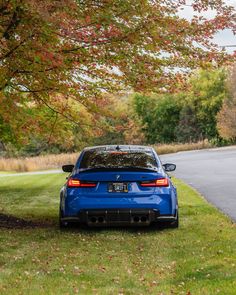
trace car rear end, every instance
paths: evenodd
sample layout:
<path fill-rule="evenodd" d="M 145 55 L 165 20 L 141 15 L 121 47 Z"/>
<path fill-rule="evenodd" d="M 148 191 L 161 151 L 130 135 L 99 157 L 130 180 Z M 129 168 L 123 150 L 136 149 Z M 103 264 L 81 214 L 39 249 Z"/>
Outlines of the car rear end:
<path fill-rule="evenodd" d="M 61 193 L 61 216 L 63 221 L 77 221 L 95 226 L 110 225 L 148 225 L 159 220 L 171 220 L 176 217 L 177 201 L 176 191 L 169 178 L 164 171 L 160 161 L 154 150 L 150 148 L 141 147 L 119 146 L 120 147 L 109 146 L 86 149 L 82 152 L 68 180 Z"/>

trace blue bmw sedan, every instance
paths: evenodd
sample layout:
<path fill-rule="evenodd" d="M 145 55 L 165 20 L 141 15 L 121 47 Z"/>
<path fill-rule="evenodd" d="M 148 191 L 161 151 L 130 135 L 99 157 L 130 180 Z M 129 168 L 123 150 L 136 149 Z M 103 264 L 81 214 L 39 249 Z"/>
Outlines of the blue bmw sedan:
<path fill-rule="evenodd" d="M 105 146 L 89 147 L 84 149 L 81 153 L 75 165 L 63 165 L 62 170 L 70 173 L 66 183 L 61 190 L 60 195 L 59 222 L 61 228 L 68 226 L 72 222 L 76 222 L 86 224 L 90 226 L 125 225 L 133 225 L 138 226 L 163 223 L 166 226 L 177 228 L 179 223 L 177 194 L 176 189 L 167 173 L 176 169 L 175 164 L 162 164 L 157 154 L 154 149 L 150 147 L 129 145 L 107 145 Z"/>

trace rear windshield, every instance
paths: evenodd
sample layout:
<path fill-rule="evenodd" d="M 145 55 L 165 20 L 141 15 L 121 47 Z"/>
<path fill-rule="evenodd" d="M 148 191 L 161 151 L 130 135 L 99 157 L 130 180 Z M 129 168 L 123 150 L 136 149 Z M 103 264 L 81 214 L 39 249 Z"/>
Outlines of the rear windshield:
<path fill-rule="evenodd" d="M 157 166 L 157 163 L 153 154 L 150 150 L 150 152 L 139 151 L 135 152 L 130 151 L 128 152 L 113 151 L 95 150 L 91 150 L 85 152 L 79 167 L 81 169 L 105 168 L 111 169 L 114 168 L 122 169 L 123 168 L 137 168 L 152 169 L 156 170 Z"/>

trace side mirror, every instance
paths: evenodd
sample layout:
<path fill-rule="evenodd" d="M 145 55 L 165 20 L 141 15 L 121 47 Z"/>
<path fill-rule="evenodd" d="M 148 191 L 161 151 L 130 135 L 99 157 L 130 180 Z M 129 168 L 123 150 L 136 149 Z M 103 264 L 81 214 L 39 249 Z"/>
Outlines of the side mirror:
<path fill-rule="evenodd" d="M 163 165 L 165 171 L 168 172 L 174 171 L 176 169 L 176 165 L 174 164 L 167 163 Z"/>
<path fill-rule="evenodd" d="M 63 165 L 62 168 L 63 171 L 66 172 L 72 172 L 74 168 L 74 165 Z"/>

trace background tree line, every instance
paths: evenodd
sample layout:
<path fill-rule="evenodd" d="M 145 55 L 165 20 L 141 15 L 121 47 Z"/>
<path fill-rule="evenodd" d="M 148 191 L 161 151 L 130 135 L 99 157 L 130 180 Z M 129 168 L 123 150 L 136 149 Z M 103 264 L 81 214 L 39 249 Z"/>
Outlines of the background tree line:
<path fill-rule="evenodd" d="M 223 68 L 218 70 L 201 70 L 192 75 L 190 79 L 190 86 L 189 91 L 172 94 L 155 95 L 150 97 L 139 95 L 134 95 L 134 101 L 135 109 L 142 121 L 144 125 L 143 129 L 148 143 L 156 143 L 189 142 L 194 141 L 194 142 L 205 139 L 219 141 L 221 137 L 217 125 L 217 115 L 221 109 L 224 100 L 229 97 L 229 92 L 226 85 L 226 72 Z M 218 121 L 224 121 L 219 118 Z"/>
<path fill-rule="evenodd" d="M 133 124 L 130 127 L 126 120 L 121 121 L 118 114 L 114 127 L 118 125 L 123 126 L 123 133 L 121 127 L 118 133 L 113 130 L 110 134 L 115 139 L 103 137 L 99 138 L 101 143 L 105 141 L 106 143 L 119 141 L 127 143 L 161 144 L 178 143 L 186 143 L 207 140 L 216 145 L 221 145 L 235 143 L 236 139 L 236 65 L 225 68 L 198 70 L 192 74 L 189 80 L 188 89 L 172 94 L 168 93 L 144 95 L 138 93 L 130 95 L 115 103 L 122 105 L 123 113 L 124 118 L 129 118 Z"/>
<path fill-rule="evenodd" d="M 10 138 L 11 132 L 0 120 L 0 127 L 1 133 L 6 135 L 8 153 L 24 155 L 33 155 L 51 152 L 55 153 L 69 151 L 77 151 L 87 145 L 112 144 L 152 144 L 185 143 L 201 141 L 206 139 L 214 144 L 219 145 L 230 143 L 234 143 L 236 139 L 236 91 L 235 87 L 236 75 L 236 66 L 228 68 L 223 68 L 215 70 L 199 70 L 192 74 L 189 83 L 189 87 L 187 90 L 173 94 L 166 93 L 145 95 L 137 93 L 124 93 L 118 96 L 110 95 L 106 97 L 106 103 L 103 107 L 103 111 L 110 115 L 101 119 L 99 123 L 104 127 L 98 130 L 93 127 L 93 120 L 85 109 L 80 112 L 83 117 L 83 123 L 87 122 L 86 128 L 78 129 L 78 126 L 71 123 L 66 123 L 68 141 L 49 142 L 39 136 L 32 136 L 27 144 L 23 146 L 18 145 Z"/>

